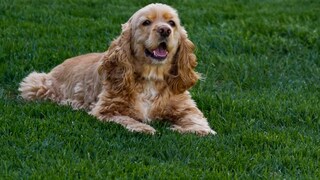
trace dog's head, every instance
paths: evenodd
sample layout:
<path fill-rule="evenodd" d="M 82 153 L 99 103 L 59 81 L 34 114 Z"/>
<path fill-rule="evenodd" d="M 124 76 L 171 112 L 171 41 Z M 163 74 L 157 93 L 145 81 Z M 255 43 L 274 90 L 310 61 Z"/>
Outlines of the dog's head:
<path fill-rule="evenodd" d="M 157 67 L 161 67 L 162 78 L 156 78 L 157 79 L 163 79 L 164 76 L 168 84 L 175 93 L 179 93 L 183 92 L 195 84 L 199 77 L 199 76 L 194 70 L 196 64 L 196 58 L 193 52 L 194 50 L 194 44 L 188 39 L 186 30 L 180 25 L 180 20 L 178 16 L 177 11 L 168 5 L 155 3 L 148 5 L 134 13 L 132 17 L 124 24 L 122 26 L 122 33 L 111 45 L 105 60 L 103 67 L 109 67 L 110 71 L 108 77 L 116 76 L 122 79 L 131 79 L 132 77 L 128 77 L 122 74 L 126 74 L 129 76 L 129 71 L 140 68 L 131 66 Z M 115 66 L 122 66 L 115 71 Z M 154 76 L 160 76 L 160 73 L 156 73 Z M 141 68 L 144 70 L 149 68 Z"/>

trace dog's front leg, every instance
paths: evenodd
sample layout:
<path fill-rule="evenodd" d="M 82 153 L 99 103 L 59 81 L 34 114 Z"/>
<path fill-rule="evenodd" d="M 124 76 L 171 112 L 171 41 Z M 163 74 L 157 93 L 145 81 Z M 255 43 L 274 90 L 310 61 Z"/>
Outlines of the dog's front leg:
<path fill-rule="evenodd" d="M 208 135 L 210 134 L 215 135 L 216 133 L 215 131 L 211 129 L 206 118 L 205 118 L 203 114 L 197 107 L 195 103 L 191 98 L 191 97 L 187 92 L 186 94 L 182 94 L 172 98 L 170 102 L 168 113 L 168 118 L 173 124 L 171 129 L 175 131 L 177 131 L 181 133 L 194 133 L 201 136 Z"/>
<path fill-rule="evenodd" d="M 141 122 L 133 118 L 135 113 L 134 109 L 130 108 L 130 104 L 126 104 L 126 101 L 115 100 L 108 102 L 110 101 L 106 101 L 100 100 L 104 98 L 102 98 L 96 103 L 95 107 L 88 113 L 96 117 L 101 121 L 106 122 L 113 122 L 121 125 L 130 131 L 135 132 L 140 132 L 150 134 L 155 134 L 156 130 L 154 128 L 147 124 Z"/>
<path fill-rule="evenodd" d="M 145 124 L 134 119 L 130 117 L 126 116 L 113 116 L 111 117 L 106 117 L 99 120 L 110 122 L 114 122 L 121 125 L 130 131 L 135 132 L 140 132 L 154 135 L 156 131 L 154 128 L 149 125 Z"/>

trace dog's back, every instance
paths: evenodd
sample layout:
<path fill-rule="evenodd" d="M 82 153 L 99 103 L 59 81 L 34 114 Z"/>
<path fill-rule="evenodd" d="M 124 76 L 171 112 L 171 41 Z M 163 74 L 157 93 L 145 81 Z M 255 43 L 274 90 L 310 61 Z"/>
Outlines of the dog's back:
<path fill-rule="evenodd" d="M 20 84 L 19 90 L 23 98 L 27 100 L 44 99 L 48 99 L 57 102 L 61 104 L 70 104 L 74 109 L 78 109 L 82 108 L 88 110 L 92 109 L 97 100 L 97 97 L 101 91 L 101 82 L 99 79 L 98 69 L 103 53 L 93 53 L 79 56 L 65 60 L 63 63 L 56 67 L 49 73 L 43 73 L 33 72 L 28 75 Z"/>

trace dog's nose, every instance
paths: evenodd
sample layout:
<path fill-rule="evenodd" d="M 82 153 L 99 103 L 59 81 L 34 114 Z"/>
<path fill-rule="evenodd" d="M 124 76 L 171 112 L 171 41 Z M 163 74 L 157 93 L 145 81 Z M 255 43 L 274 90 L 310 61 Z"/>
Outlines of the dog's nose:
<path fill-rule="evenodd" d="M 168 37 L 171 33 L 171 29 L 168 27 L 164 26 L 160 26 L 159 28 L 158 26 L 157 32 L 163 37 Z"/>

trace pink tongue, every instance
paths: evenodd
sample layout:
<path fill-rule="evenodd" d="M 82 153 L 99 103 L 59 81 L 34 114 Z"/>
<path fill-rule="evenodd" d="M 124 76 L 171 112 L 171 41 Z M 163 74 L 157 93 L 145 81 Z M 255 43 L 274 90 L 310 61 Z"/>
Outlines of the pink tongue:
<path fill-rule="evenodd" d="M 153 51 L 154 56 L 164 58 L 167 56 L 167 51 L 164 49 L 160 47 L 159 47 Z"/>

